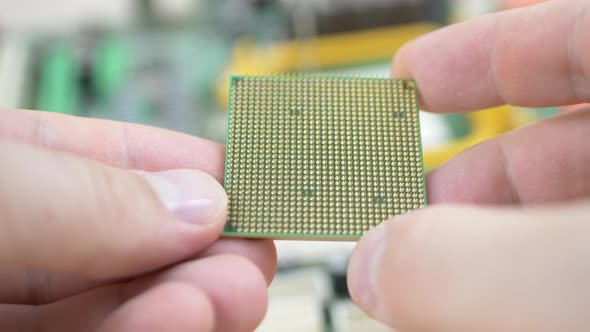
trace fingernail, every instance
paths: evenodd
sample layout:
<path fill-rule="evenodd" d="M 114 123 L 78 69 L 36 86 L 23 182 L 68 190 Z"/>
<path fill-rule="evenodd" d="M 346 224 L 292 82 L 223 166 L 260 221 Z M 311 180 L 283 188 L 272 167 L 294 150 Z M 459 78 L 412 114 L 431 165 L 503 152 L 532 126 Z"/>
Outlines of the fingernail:
<path fill-rule="evenodd" d="M 205 225 L 218 220 L 219 215 L 225 212 L 227 207 L 227 197 L 223 188 L 216 180 L 207 174 L 200 171 L 180 169 L 181 170 L 171 170 L 153 173 L 140 171 L 137 172 L 147 181 L 165 206 L 178 218 L 183 221 L 193 224 Z"/>
<path fill-rule="evenodd" d="M 379 225 L 365 235 L 358 244 L 351 259 L 348 272 L 348 281 L 350 292 L 357 304 L 363 308 L 372 312 L 377 309 L 378 303 L 376 288 L 379 266 L 385 247 L 387 235 L 386 222 Z"/>

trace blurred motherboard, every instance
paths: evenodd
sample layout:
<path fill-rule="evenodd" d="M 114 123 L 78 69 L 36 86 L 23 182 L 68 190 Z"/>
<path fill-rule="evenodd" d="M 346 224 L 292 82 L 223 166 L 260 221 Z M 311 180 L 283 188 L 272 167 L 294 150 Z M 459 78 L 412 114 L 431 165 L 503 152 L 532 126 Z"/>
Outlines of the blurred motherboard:
<path fill-rule="evenodd" d="M 224 0 L 203 2 L 191 13 L 185 13 L 178 19 L 162 17 L 156 1 L 137 1 L 130 23 L 123 28 L 91 23 L 63 33 L 45 33 L 38 31 L 15 37 L 7 35 L 2 39 L 1 69 L 4 77 L 19 76 L 19 86 L 11 86 L 12 93 L 1 93 L 0 102 L 3 107 L 27 108 L 62 113 L 156 125 L 224 142 L 227 104 L 224 97 L 226 86 L 220 83 L 229 72 L 244 71 L 254 73 L 328 70 L 362 64 L 388 63 L 396 46 L 443 23 L 446 16 L 444 2 L 407 0 L 395 1 L 370 0 L 359 5 L 357 1 Z M 401 33 L 402 40 L 378 50 L 367 50 L 366 55 L 348 60 L 346 43 L 339 46 L 328 45 L 334 36 L 345 37 L 363 30 L 371 43 L 372 31 L 386 33 L 393 27 L 416 23 L 424 25 Z M 318 65 L 313 43 L 326 44 L 317 46 L 331 52 L 326 63 Z"/>

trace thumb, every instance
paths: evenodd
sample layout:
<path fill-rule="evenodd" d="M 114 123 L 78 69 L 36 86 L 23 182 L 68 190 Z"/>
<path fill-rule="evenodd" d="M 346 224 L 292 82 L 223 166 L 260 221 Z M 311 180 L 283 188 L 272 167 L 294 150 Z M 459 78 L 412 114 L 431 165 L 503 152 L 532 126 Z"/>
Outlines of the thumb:
<path fill-rule="evenodd" d="M 590 325 L 590 282 L 590 205 L 586 202 L 567 206 L 527 209 L 474 208 L 470 207 L 433 207 L 401 216 L 372 230 L 357 245 L 349 267 L 349 288 L 354 299 L 359 306 L 376 318 L 404 332 L 433 331 L 449 332 L 586 331 Z"/>
<path fill-rule="evenodd" d="M 221 185 L 203 172 L 188 170 L 174 170 L 157 173 L 136 172 L 109 167 L 98 163 L 22 144 L 0 141 L 0 242 L 0 264 L 19 266 L 36 270 L 72 273 L 94 279 L 118 278 L 141 273 L 156 269 L 193 255 L 218 238 L 225 222 L 227 199 Z"/>

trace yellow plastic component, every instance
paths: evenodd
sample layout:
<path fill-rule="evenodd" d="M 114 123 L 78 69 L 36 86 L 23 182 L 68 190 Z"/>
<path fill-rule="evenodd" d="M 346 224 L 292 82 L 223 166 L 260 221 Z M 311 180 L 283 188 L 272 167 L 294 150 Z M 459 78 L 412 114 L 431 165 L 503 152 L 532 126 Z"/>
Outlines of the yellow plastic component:
<path fill-rule="evenodd" d="M 408 41 L 432 31 L 439 27 L 431 23 L 417 23 L 405 25 L 325 36 L 305 41 L 294 40 L 263 47 L 246 40 L 237 43 L 230 65 L 218 82 L 217 90 L 218 100 L 221 105 L 227 105 L 230 76 L 235 74 L 268 75 L 279 73 L 322 70 L 331 68 L 378 62 L 391 59 L 400 47 Z"/>
<path fill-rule="evenodd" d="M 431 149 L 424 150 L 424 161 L 426 169 L 436 168 L 460 152 L 483 141 L 496 136 L 511 129 L 512 129 L 512 106 L 502 106 L 500 107 L 470 113 L 467 115 L 471 123 L 471 131 L 470 135 L 461 139 L 453 141 L 439 148 Z"/>

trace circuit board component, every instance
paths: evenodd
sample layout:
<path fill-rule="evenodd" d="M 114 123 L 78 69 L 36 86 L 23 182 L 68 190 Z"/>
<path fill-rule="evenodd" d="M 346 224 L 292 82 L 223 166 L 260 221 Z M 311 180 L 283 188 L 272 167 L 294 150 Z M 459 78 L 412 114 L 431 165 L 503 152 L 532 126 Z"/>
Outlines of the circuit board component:
<path fill-rule="evenodd" d="M 288 239 L 354 240 L 389 217 L 424 206 L 426 201 L 417 91 L 414 81 L 373 78 L 363 78 L 315 75 L 288 75 L 284 76 L 234 76 L 231 81 L 229 130 L 226 157 L 225 185 L 229 201 L 229 213 L 224 235 L 231 236 Z"/>

